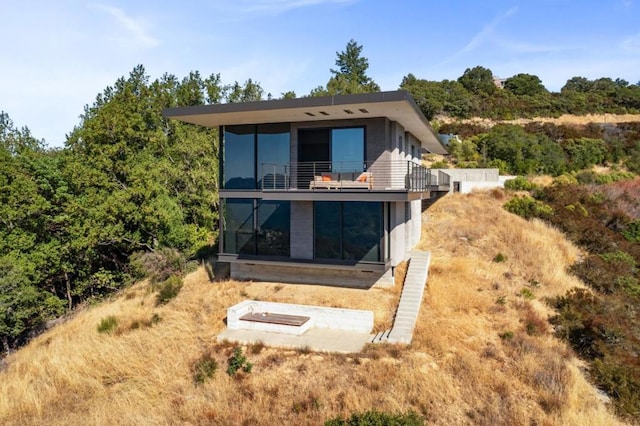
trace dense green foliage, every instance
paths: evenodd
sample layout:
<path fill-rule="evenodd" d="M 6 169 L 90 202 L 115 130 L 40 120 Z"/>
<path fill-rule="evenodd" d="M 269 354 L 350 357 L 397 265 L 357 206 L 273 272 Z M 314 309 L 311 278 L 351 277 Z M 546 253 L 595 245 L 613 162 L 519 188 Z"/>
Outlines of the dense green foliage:
<path fill-rule="evenodd" d="M 640 123 L 630 123 L 603 126 L 591 125 L 573 127 L 560 125 L 535 123 L 524 127 L 508 124 L 502 124 L 487 128 L 459 123 L 442 127 L 440 132 L 459 133 L 463 139 L 450 139 L 448 148 L 458 167 L 497 167 L 502 174 L 528 175 L 533 174 L 546 174 L 557 176 L 567 173 L 574 173 L 579 181 L 586 183 L 595 183 L 600 179 L 608 179 L 612 181 L 629 178 L 631 174 L 620 172 L 603 177 L 588 170 L 594 166 L 612 165 L 624 167 L 633 172 L 640 170 Z"/>
<path fill-rule="evenodd" d="M 409 412 L 401 414 L 393 414 L 373 410 L 360 413 L 353 413 L 350 417 L 345 419 L 340 417 L 325 421 L 325 426 L 420 426 L 424 424 L 424 422 L 415 412 Z"/>
<path fill-rule="evenodd" d="M 569 114 L 640 113 L 640 84 L 632 84 L 620 79 L 601 78 L 594 80 L 589 80 L 583 77 L 574 77 L 568 80 L 559 93 L 548 92 L 538 76 L 520 73 L 505 80 L 503 89 L 498 88 L 494 82 L 494 75 L 490 70 L 481 66 L 477 66 L 466 70 L 457 81 L 445 80 L 441 82 L 418 79 L 412 74 L 408 74 L 402 81 L 400 87 L 410 92 L 426 116 L 430 119 L 441 114 L 459 118 L 479 117 L 506 120 L 518 118 L 545 117 L 554 117 L 565 113 Z"/>
<path fill-rule="evenodd" d="M 589 361 L 591 376 L 597 386 L 607 392 L 621 415 L 637 419 L 640 410 L 640 316 L 638 309 L 640 298 L 640 245 L 628 237 L 629 233 L 633 234 L 640 219 L 640 178 L 599 185 L 562 184 L 536 191 L 537 200 L 553 207 L 555 214 L 543 217 L 565 232 L 569 238 L 587 250 L 585 258 L 572 267 L 572 272 L 590 287 L 594 292 L 577 289 L 551 301 L 558 314 L 551 319 L 555 327 L 556 335 L 568 341 L 580 356 Z"/>
<path fill-rule="evenodd" d="M 146 271 L 130 263 L 131 256 L 138 252 L 155 253 L 155 257 L 138 255 L 134 258 L 158 267 L 157 275 L 169 271 L 164 277 L 151 277 L 164 282 L 171 274 L 184 272 L 184 252 L 189 258 L 208 254 L 216 243 L 217 205 L 217 130 L 194 126 L 163 118 L 162 110 L 167 107 L 262 99 L 263 89 L 250 79 L 244 84 L 222 85 L 218 74 L 203 79 L 196 71 L 181 80 L 167 74 L 151 83 L 142 66 L 137 66 L 127 78 L 121 78 L 98 95 L 93 105 L 86 107 L 79 123 L 68 136 L 65 149 L 48 149 L 25 128 L 17 129 L 6 114 L 0 114 L 0 342 L 5 353 L 23 343 L 49 319 L 62 314 L 88 298 L 111 293 Z M 177 293 L 178 285 L 165 286 L 167 295 Z"/>

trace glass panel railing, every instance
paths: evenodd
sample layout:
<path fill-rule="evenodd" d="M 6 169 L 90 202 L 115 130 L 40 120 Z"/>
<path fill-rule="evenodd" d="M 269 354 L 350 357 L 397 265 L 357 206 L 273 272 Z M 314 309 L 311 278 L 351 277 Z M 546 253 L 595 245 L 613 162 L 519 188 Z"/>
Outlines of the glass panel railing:
<path fill-rule="evenodd" d="M 406 161 L 344 162 L 303 162 L 284 164 L 263 163 L 261 167 L 260 186 L 262 190 L 355 190 L 359 189 L 373 191 L 428 191 L 432 180 L 437 180 L 431 175 L 430 170 L 417 163 Z"/>

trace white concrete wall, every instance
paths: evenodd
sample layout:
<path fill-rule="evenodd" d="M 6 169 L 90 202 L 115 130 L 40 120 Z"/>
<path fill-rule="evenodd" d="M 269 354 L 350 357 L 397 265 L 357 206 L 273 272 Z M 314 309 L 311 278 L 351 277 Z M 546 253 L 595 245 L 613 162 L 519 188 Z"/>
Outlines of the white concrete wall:
<path fill-rule="evenodd" d="M 422 214 L 422 200 L 415 200 L 410 202 L 411 214 L 412 221 L 411 222 L 411 235 L 409 251 L 420 241 L 422 228 Z"/>
<path fill-rule="evenodd" d="M 300 305 L 260 301 L 246 300 L 227 309 L 227 327 L 230 329 L 240 329 L 247 326 L 247 321 L 241 321 L 240 317 L 248 313 L 257 312 L 257 313 L 264 312 L 293 315 L 304 316 L 310 317 L 312 323 L 312 327 L 368 333 L 372 332 L 373 326 L 374 316 L 372 311 L 357 310 L 306 305 Z"/>
<path fill-rule="evenodd" d="M 230 275 L 232 279 L 241 280 L 253 280 L 267 282 L 280 282 L 300 284 L 313 284 L 342 287 L 357 288 L 369 288 L 376 284 L 385 272 L 380 270 L 360 270 L 355 268 L 349 269 L 343 269 L 314 267 L 311 263 L 307 265 L 295 264 L 288 265 L 280 264 L 253 264 L 231 263 L 230 268 Z"/>
<path fill-rule="evenodd" d="M 405 241 L 406 236 L 405 213 L 405 203 L 401 202 L 396 202 L 394 203 L 390 203 L 390 216 L 391 227 L 390 231 L 391 245 L 391 252 L 390 254 L 391 266 L 394 267 L 407 258 L 407 245 Z"/>
<path fill-rule="evenodd" d="M 482 182 L 497 182 L 499 179 L 499 170 L 494 168 L 495 169 L 437 169 L 447 173 L 451 177 L 451 181 L 458 181 L 463 182 L 467 181 Z"/>

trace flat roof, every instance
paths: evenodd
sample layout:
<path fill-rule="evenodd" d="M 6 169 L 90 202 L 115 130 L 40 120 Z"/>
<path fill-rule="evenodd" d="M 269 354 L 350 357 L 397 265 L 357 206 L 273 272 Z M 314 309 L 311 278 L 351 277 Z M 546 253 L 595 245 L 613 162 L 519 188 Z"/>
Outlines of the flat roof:
<path fill-rule="evenodd" d="M 319 121 L 386 117 L 401 124 L 407 132 L 411 133 L 428 151 L 439 154 L 447 154 L 446 149 L 420 109 L 407 91 L 390 91 L 384 92 L 273 100 L 168 108 L 163 111 L 163 116 L 189 123 L 210 127 L 229 125 L 256 124 Z"/>

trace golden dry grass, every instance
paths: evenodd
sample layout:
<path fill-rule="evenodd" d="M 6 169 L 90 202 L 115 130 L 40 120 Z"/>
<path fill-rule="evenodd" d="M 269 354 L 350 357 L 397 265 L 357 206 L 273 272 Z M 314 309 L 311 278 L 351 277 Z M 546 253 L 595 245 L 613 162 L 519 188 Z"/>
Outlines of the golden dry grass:
<path fill-rule="evenodd" d="M 458 121 L 470 123 L 474 123 L 492 126 L 499 123 L 525 125 L 533 122 L 546 123 L 552 123 L 556 125 L 586 125 L 590 123 L 619 123 L 636 122 L 640 121 L 640 114 L 614 114 L 607 113 L 603 114 L 592 114 L 580 115 L 564 114 L 559 117 L 549 117 L 523 118 L 511 120 L 495 120 L 484 118 L 473 118 L 461 120 L 453 117 L 441 116 L 436 117 L 438 121 L 444 124 Z"/>
<path fill-rule="evenodd" d="M 147 283 L 137 284 L 109 302 L 86 309 L 67 322 L 47 332 L 7 359 L 7 366 L 0 374 L 0 424 L 15 425 L 119 424 L 123 425 L 216 424 L 224 425 L 319 424 L 331 417 L 372 409 L 394 412 L 415 410 L 431 424 L 543 424 L 606 425 L 618 423 L 583 377 L 581 365 L 564 345 L 554 338 L 546 321 L 549 309 L 539 300 L 581 284 L 565 273 L 566 267 L 581 254 L 556 231 L 539 222 L 528 222 L 502 211 L 503 193 L 495 192 L 443 197 L 428 211 L 421 247 L 433 251 L 427 291 L 412 346 L 371 345 L 361 354 L 351 356 L 276 349 L 256 345 L 245 348 L 245 354 L 254 365 L 253 371 L 231 379 L 224 371 L 233 346 L 214 343 L 214 337 L 224 329 L 225 308 L 246 298 L 375 310 L 376 328 L 388 327 L 400 288 L 357 290 L 330 287 L 225 281 L 210 283 L 203 268 L 188 276 L 179 296 L 163 307 L 156 307 Z M 192 364 L 205 353 L 211 353 L 218 362 L 218 371 L 203 385 L 193 383 Z M 98 334 L 97 323 L 112 314 L 120 321 L 114 334 Z M 501 264 L 492 260 L 499 251 L 507 257 Z M 529 289 L 533 298 L 523 297 L 522 288 Z M 152 325 L 154 314 L 162 319 Z"/>

